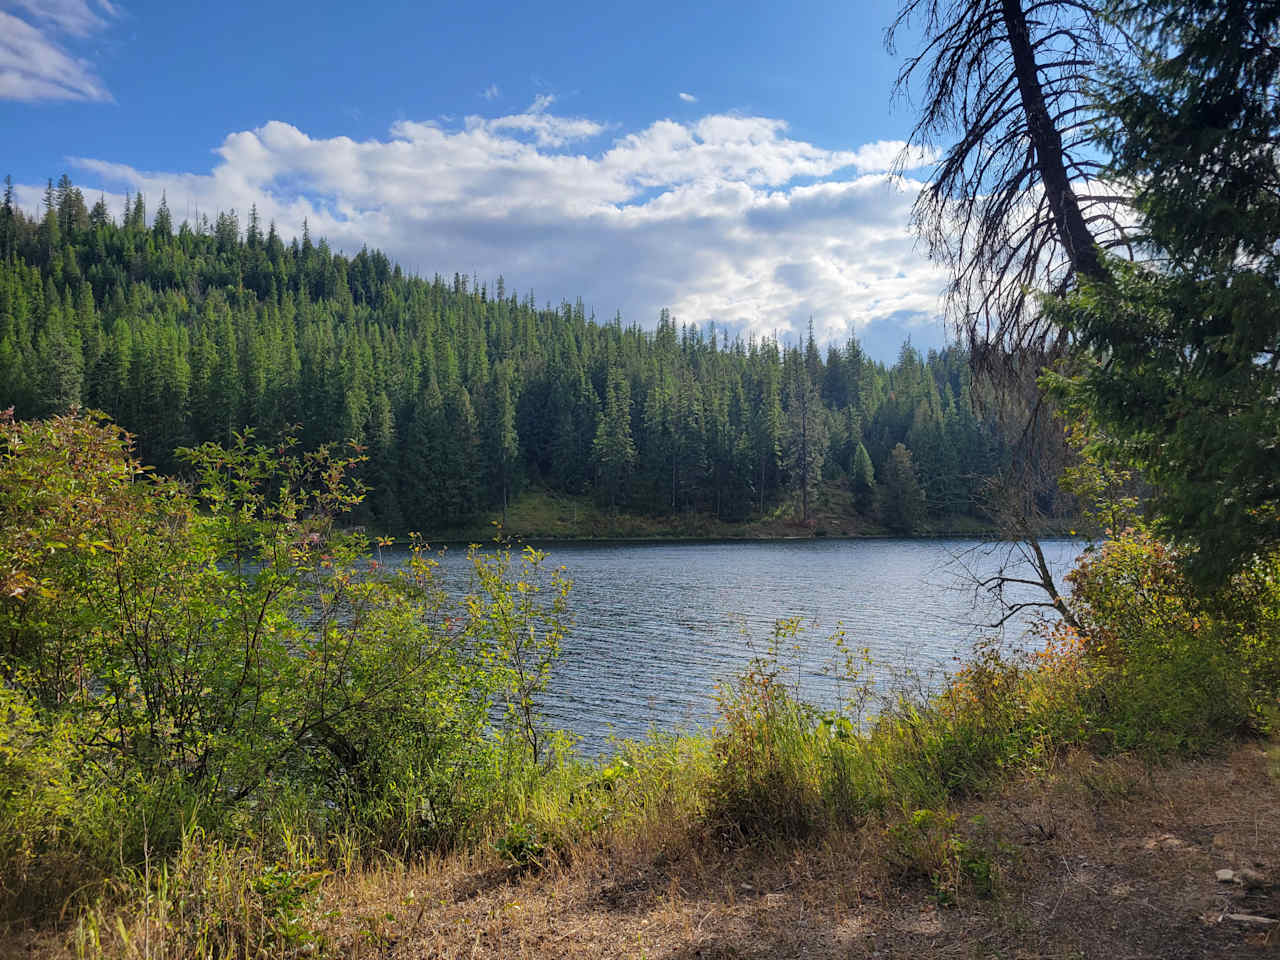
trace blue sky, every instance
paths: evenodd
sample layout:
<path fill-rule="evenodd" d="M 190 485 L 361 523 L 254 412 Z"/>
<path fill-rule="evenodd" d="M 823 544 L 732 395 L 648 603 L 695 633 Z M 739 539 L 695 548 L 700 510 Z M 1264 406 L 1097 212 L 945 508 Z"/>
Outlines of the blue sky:
<path fill-rule="evenodd" d="M 177 217 L 235 207 L 243 217 L 251 203 L 289 235 L 307 218 L 313 233 L 352 253 L 365 241 L 419 272 L 503 274 L 509 287 L 555 302 L 580 296 L 599 314 L 652 324 L 665 305 L 681 319 L 745 332 L 798 334 L 812 317 L 820 338 L 840 340 L 855 331 L 876 354 L 889 359 L 907 334 L 921 347 L 944 342 L 938 315 L 939 273 L 925 262 L 907 228 L 910 202 L 927 167 L 895 180 L 888 170 L 912 124 L 911 108 L 890 98 L 897 61 L 882 46 L 893 3 L 539 4 L 380 4 L 368 9 L 328 2 L 184 4 L 93 0 L 0 0 L 0 173 L 12 173 L 24 205 L 36 203 L 45 178 L 67 171 L 92 199 L 101 190 L 117 205 L 126 191 L 142 190 L 152 209 L 163 191 Z"/>

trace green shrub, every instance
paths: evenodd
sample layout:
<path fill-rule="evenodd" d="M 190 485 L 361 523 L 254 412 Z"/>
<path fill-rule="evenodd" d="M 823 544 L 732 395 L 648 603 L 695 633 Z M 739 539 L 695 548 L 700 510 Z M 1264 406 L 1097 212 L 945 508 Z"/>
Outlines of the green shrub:
<path fill-rule="evenodd" d="M 1039 654 L 1006 655 L 991 645 L 980 645 L 969 663 L 934 694 L 902 693 L 881 698 L 879 716 L 865 717 L 865 663 L 846 657 L 847 682 L 858 692 L 842 707 L 825 713 L 801 702 L 788 690 L 776 657 L 761 659 L 721 693 L 721 723 L 717 731 L 712 797 L 712 815 L 732 824 L 743 835 L 788 835 L 903 809 L 941 808 L 956 797 L 983 790 L 1012 770 L 1045 763 L 1057 748 L 1086 739 L 1089 728 L 1086 697 L 1095 673 L 1070 638 L 1057 638 Z M 795 622 L 782 622 L 778 630 L 795 632 Z"/>
<path fill-rule="evenodd" d="M 210 445 L 184 452 L 194 477 L 190 485 L 151 476 L 132 459 L 127 437 L 100 419 L 68 417 L 37 423 L 0 422 L 0 665 L 2 708 L 14 716 L 0 743 L 0 813 L 22 809 L 0 825 L 0 855 L 27 865 L 5 876 L 22 877 L 39 858 L 134 864 L 178 850 L 185 833 L 199 825 L 212 835 L 266 837 L 287 821 L 293 831 L 342 832 L 367 848 L 404 853 L 444 847 L 481 832 L 504 795 L 504 783 L 544 758 L 549 740 L 532 707 L 558 651 L 569 583 L 535 551 L 472 552 L 474 593 L 458 601 L 447 594 L 425 545 L 414 539 L 407 563 L 387 571 L 363 536 L 337 525 L 363 493 L 347 476 L 357 458 L 257 445 L 246 435 L 226 449 Z"/>
<path fill-rule="evenodd" d="M 953 905 L 964 890 L 982 898 L 995 896 L 998 876 L 997 851 L 981 836 L 963 835 L 958 828 L 956 816 L 940 810 L 921 808 L 912 811 L 886 828 L 888 865 L 903 879 L 923 879 L 929 882 L 940 905 Z M 967 825 L 972 835 L 980 833 L 985 826 L 981 818 L 975 818 Z"/>
<path fill-rule="evenodd" d="M 743 835 L 803 835 L 827 819 L 822 782 L 827 764 L 826 749 L 832 738 L 822 713 L 799 698 L 798 691 L 789 690 L 778 657 L 779 649 L 801 631 L 798 619 L 777 621 L 766 656 L 754 660 L 745 672 L 719 689 L 717 698 L 721 721 L 714 740 L 715 770 L 710 799 L 711 817 L 731 826 Z"/>
<path fill-rule="evenodd" d="M 1275 704 L 1280 685 L 1280 582 L 1277 557 L 1258 561 L 1218 590 L 1207 594 L 1197 590 L 1183 574 L 1176 552 L 1142 532 L 1129 531 L 1084 559 L 1071 575 L 1086 654 L 1102 671 L 1093 691 L 1096 732 L 1119 749 L 1199 750 L 1219 741 L 1224 735 L 1261 722 L 1267 706 Z"/>
<path fill-rule="evenodd" d="M 755 664 L 733 684 L 722 689 L 719 703 L 724 726 L 715 743 L 717 769 L 711 802 L 713 817 L 731 824 L 744 835 L 801 835 L 812 829 L 822 817 L 817 712 L 795 698 L 764 663 Z"/>
<path fill-rule="evenodd" d="M 66 720 L 44 718 L 20 692 L 0 683 L 0 902 L 9 902 L 22 913 L 33 913 L 43 905 L 31 902 L 30 892 L 39 891 L 39 900 L 55 902 L 65 897 L 81 882 L 86 866 L 67 840 L 74 834 L 81 789 L 74 732 Z"/>
<path fill-rule="evenodd" d="M 529 868 L 537 865 L 547 853 L 549 839 L 532 824 L 520 822 L 510 824 L 504 833 L 494 841 L 493 845 L 496 852 L 513 865 L 523 868 Z"/>

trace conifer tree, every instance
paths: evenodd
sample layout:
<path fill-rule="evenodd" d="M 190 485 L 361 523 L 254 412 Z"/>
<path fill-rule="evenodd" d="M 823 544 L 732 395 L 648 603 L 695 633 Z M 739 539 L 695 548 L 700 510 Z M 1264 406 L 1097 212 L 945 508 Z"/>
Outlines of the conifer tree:
<path fill-rule="evenodd" d="M 502 523 L 506 524 L 509 501 L 515 482 L 515 474 L 519 460 L 519 439 L 516 427 L 516 409 L 508 366 L 504 363 L 496 367 L 491 410 L 487 458 L 494 472 L 498 497 L 502 507 Z"/>
<path fill-rule="evenodd" d="M 860 441 L 856 447 L 850 477 L 850 481 L 857 509 L 860 513 L 869 514 L 875 506 L 876 485 L 874 468 L 865 446 Z"/>
<path fill-rule="evenodd" d="M 795 355 L 792 363 L 787 412 L 789 418 L 788 465 L 793 487 L 800 493 L 801 519 L 806 526 L 812 522 L 812 501 L 821 477 L 828 435 L 825 414 L 816 388 L 810 377 L 809 365 Z"/>
<path fill-rule="evenodd" d="M 917 532 L 923 522 L 925 514 L 925 500 L 916 473 L 911 453 L 903 444 L 899 443 L 893 448 L 885 465 L 880 491 L 881 497 L 881 517 L 886 526 L 898 533 L 908 535 Z"/>
<path fill-rule="evenodd" d="M 634 461 L 636 452 L 631 433 L 630 384 L 623 372 L 615 368 L 608 371 L 605 403 L 592 447 L 592 452 L 600 480 L 600 488 L 607 497 L 610 507 L 616 510 L 625 486 L 628 472 Z"/>
<path fill-rule="evenodd" d="M 162 197 L 153 222 L 152 231 L 157 240 L 162 242 L 167 241 L 172 237 L 173 230 L 172 217 L 168 207 L 166 195 L 162 192 Z"/>
<path fill-rule="evenodd" d="M 2 206 L 0 206 L 0 261 L 6 261 L 10 259 L 16 254 L 17 244 L 17 228 L 13 181 L 11 175 L 6 175 Z"/>

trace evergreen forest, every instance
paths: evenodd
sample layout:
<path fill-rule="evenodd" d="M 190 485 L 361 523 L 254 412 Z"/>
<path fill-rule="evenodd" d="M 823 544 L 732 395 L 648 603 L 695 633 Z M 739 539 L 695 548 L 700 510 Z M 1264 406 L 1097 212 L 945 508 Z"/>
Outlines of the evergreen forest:
<path fill-rule="evenodd" d="M 308 234 L 287 241 L 252 208 L 243 224 L 234 210 L 176 225 L 163 197 L 150 218 L 142 195 L 133 195 L 118 219 L 101 199 L 92 206 L 66 175 L 48 187 L 41 217 L 16 207 L 10 187 L 0 214 L 0 403 L 21 419 L 45 417 L 76 407 L 101 410 L 134 435 L 141 460 L 166 473 L 181 471 L 174 450 L 208 441 L 225 443 L 247 428 L 268 442 L 293 432 L 306 450 L 351 440 L 365 455 L 358 478 L 371 490 L 356 519 L 384 530 L 440 530 L 505 505 L 523 489 L 594 498 L 601 506 L 647 516 L 705 515 L 731 524 L 772 514 L 813 527 L 815 501 L 837 502 L 855 528 L 907 533 L 984 522 L 984 490 L 1010 456 L 1010 443 L 994 417 L 976 414 L 968 355 L 955 347 L 922 355 L 907 342 L 891 367 L 869 358 L 854 337 L 843 344 L 747 339 L 682 323 L 663 310 L 654 329 L 595 317 L 579 302 L 540 306 L 496 280 L 409 276 L 378 250 L 344 256 Z M 1061 512 L 1048 482 L 1042 512 Z"/>

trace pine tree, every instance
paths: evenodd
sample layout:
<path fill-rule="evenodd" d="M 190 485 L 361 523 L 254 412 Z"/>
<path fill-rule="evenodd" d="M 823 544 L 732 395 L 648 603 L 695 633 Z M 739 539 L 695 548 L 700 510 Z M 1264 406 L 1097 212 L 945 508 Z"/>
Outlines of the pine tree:
<path fill-rule="evenodd" d="M 856 446 L 850 474 L 850 481 L 856 507 L 860 513 L 865 515 L 870 513 L 875 506 L 876 486 L 874 467 L 865 446 L 860 442 Z"/>
<path fill-rule="evenodd" d="M 789 420 L 788 453 L 788 465 L 793 487 L 800 493 L 802 522 L 807 525 L 812 524 L 812 501 L 821 477 L 828 435 L 825 412 L 806 364 L 797 357 L 791 364 L 791 377 L 787 411 Z"/>
<path fill-rule="evenodd" d="M 146 229 L 146 209 L 143 195 L 140 190 L 134 198 L 132 206 L 129 211 L 125 225 L 127 229 L 140 233 Z"/>
<path fill-rule="evenodd" d="M 89 218 L 90 226 L 96 229 L 97 228 L 105 227 L 111 220 L 110 214 L 105 200 L 105 196 L 101 195 L 90 212 Z"/>
<path fill-rule="evenodd" d="M 516 428 L 516 404 L 514 399 L 508 366 L 504 363 L 496 367 L 490 423 L 488 458 L 494 469 L 497 489 L 502 507 L 502 524 L 506 525 L 508 507 L 520 454 L 518 434 Z"/>
<path fill-rule="evenodd" d="M 17 251 L 17 228 L 12 175 L 6 175 L 4 182 L 5 186 L 3 198 L 3 204 L 0 208 L 0 261 L 6 261 L 14 257 Z"/>
<path fill-rule="evenodd" d="M 627 473 L 634 462 L 636 453 L 631 432 L 630 383 L 620 370 L 610 369 L 608 373 L 605 405 L 592 447 L 593 458 L 597 468 L 600 489 L 606 493 L 611 508 L 616 509 L 627 479 Z"/>
<path fill-rule="evenodd" d="M 649 493 L 648 498 L 652 509 L 675 513 L 677 495 L 675 429 L 673 418 L 673 383 L 665 370 L 660 370 L 655 376 L 644 402 L 643 427 L 639 459 Z"/>
<path fill-rule="evenodd" d="M 158 241 L 165 242 L 171 239 L 173 230 L 172 218 L 167 203 L 167 196 L 162 191 L 162 197 L 153 222 L 152 233 Z"/>
<path fill-rule="evenodd" d="M 1280 250 L 1280 165 L 1275 148 L 1280 136 L 1280 60 L 1275 53 L 1280 11 L 1275 4 L 1211 0 L 1148 0 L 1116 7 L 1123 28 L 1142 42 L 1144 56 L 1117 63 L 1102 103 L 1104 145 L 1110 149 L 1120 181 L 1132 184 L 1140 232 L 1154 265 L 1115 260 L 1069 304 L 1048 314 L 1076 334 L 1091 353 L 1068 388 L 1074 407 L 1112 459 L 1142 472 L 1153 487 L 1152 512 L 1162 533 L 1185 547 L 1197 577 L 1219 585 L 1256 558 L 1280 548 L 1280 403 Z"/>
<path fill-rule="evenodd" d="M 62 414 L 80 405 L 83 391 L 83 361 L 78 336 L 65 318 L 61 307 L 55 302 L 49 306 L 48 317 L 36 341 L 35 360 L 42 375 L 40 392 L 37 402 L 39 415 Z"/>
<path fill-rule="evenodd" d="M 55 280 L 60 278 L 62 257 L 62 239 L 56 209 L 51 205 L 46 208 L 41 228 L 41 239 L 43 262 L 50 269 L 50 274 Z M 46 198 L 47 205 L 52 203 L 52 192 Z"/>
<path fill-rule="evenodd" d="M 925 500 L 916 473 L 911 453 L 903 444 L 899 443 L 891 451 L 883 472 L 881 488 L 881 517 L 886 526 L 898 533 L 908 535 L 917 532 L 925 518 Z"/>
<path fill-rule="evenodd" d="M 445 441 L 447 430 L 443 399 L 434 378 L 430 379 L 414 398 L 400 446 L 399 480 L 398 484 L 400 507 L 406 522 L 412 530 L 421 530 L 423 524 L 445 520 L 442 493 L 446 477 Z"/>
<path fill-rule="evenodd" d="M 456 522 L 469 518 L 480 504 L 480 482 L 478 458 L 480 440 L 476 416 L 469 392 L 460 382 L 446 390 L 444 410 L 446 437 L 444 448 L 444 465 L 443 502 L 447 519 Z"/>

